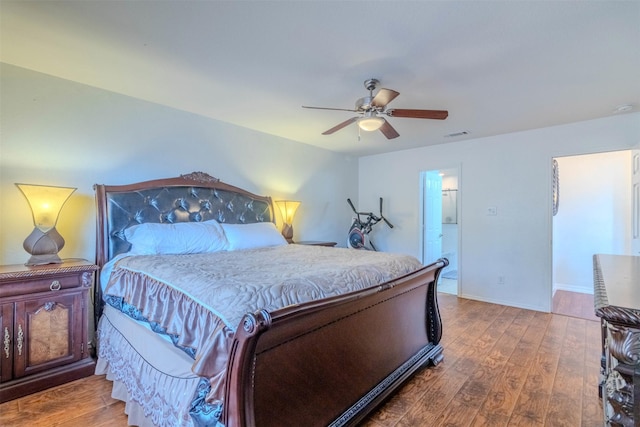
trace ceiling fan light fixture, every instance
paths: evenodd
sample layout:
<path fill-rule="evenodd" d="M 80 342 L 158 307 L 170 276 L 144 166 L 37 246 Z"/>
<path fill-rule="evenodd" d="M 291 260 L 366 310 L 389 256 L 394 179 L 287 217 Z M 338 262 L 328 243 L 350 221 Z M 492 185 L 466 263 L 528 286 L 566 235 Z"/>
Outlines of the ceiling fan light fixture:
<path fill-rule="evenodd" d="M 358 120 L 358 125 L 362 130 L 367 131 L 375 131 L 381 128 L 385 121 L 382 117 L 372 116 L 366 116 Z"/>

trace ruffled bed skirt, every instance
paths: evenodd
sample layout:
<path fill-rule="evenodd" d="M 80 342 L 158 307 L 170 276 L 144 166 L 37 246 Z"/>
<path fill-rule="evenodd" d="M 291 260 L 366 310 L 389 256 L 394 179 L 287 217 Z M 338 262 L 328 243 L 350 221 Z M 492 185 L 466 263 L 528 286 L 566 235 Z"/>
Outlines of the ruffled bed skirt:
<path fill-rule="evenodd" d="M 146 418 L 144 412 L 145 412 L 144 408 L 136 403 L 132 398 L 125 385 L 121 382 L 113 378 L 113 374 L 107 369 L 106 374 L 106 378 L 114 382 L 111 396 L 114 398 L 125 402 L 125 413 L 128 417 L 128 425 L 143 427 L 157 427 L 150 419 Z"/>
<path fill-rule="evenodd" d="M 189 413 L 190 407 L 202 379 L 191 372 L 192 359 L 163 338 L 152 332 L 145 326 L 130 319 L 121 313 L 107 306 L 98 326 L 98 360 L 95 373 L 99 375 L 105 374 L 108 380 L 113 381 L 112 397 L 124 401 L 129 424 L 143 427 L 168 426 L 190 427 L 195 424 Z"/>

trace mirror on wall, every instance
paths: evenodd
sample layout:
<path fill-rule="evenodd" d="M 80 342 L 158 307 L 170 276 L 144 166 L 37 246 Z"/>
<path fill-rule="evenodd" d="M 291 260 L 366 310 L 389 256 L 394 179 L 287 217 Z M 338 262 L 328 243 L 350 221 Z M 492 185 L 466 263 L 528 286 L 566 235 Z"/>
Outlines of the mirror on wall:
<path fill-rule="evenodd" d="M 443 189 L 442 192 L 442 224 L 457 224 L 457 190 L 453 189 Z"/>

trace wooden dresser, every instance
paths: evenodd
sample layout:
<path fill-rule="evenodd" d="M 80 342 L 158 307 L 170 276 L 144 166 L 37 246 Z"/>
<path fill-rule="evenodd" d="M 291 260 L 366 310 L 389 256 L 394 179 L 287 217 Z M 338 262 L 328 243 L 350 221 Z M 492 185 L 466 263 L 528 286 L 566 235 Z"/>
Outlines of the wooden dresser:
<path fill-rule="evenodd" d="M 88 318 L 89 292 L 93 284 L 97 265 L 84 261 L 70 261 L 65 263 L 30 267 L 22 265 L 10 265 L 0 266 L 0 318 L 1 334 L 0 357 L 0 403 L 92 374 L 95 366 L 88 347 Z"/>
<path fill-rule="evenodd" d="M 631 427 L 640 425 L 640 256 L 604 255 L 599 254 L 593 256 L 595 311 L 597 316 L 601 318 L 603 353 L 601 363 L 600 394 L 602 398 L 605 425 Z"/>

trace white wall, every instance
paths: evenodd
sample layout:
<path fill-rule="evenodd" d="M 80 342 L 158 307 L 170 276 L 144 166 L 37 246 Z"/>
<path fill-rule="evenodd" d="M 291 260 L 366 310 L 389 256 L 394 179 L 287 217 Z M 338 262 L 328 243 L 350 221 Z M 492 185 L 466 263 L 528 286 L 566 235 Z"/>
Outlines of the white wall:
<path fill-rule="evenodd" d="M 15 182 L 78 187 L 62 210 L 57 228 L 67 241 L 60 257 L 95 260 L 95 230 L 94 183 L 121 184 L 144 180 L 176 176 L 194 171 L 204 171 L 229 183 L 260 194 L 270 195 L 276 200 L 282 198 L 302 200 L 302 204 L 294 220 L 294 240 L 334 240 L 343 244 L 351 215 L 346 200 L 349 196 L 357 203 L 357 160 L 324 150 L 158 105 L 5 64 L 0 64 L 0 85 L 2 89 L 0 125 L 0 264 L 24 263 L 28 257 L 21 244 L 33 227 L 27 202 L 15 186 Z M 276 212 L 276 218 L 281 225 L 280 215 Z"/>
<path fill-rule="evenodd" d="M 385 198 L 386 214 L 397 225 L 393 230 L 375 229 L 373 237 L 381 250 L 401 252 L 420 256 L 420 205 L 419 183 L 420 171 L 460 165 L 459 190 L 459 230 L 461 238 L 458 261 L 461 296 L 475 299 L 550 312 L 552 271 L 551 236 L 551 169 L 553 157 L 624 149 L 628 149 L 640 141 L 640 112 L 566 125 L 365 157 L 359 159 L 359 195 L 361 203 L 381 196 Z M 497 207 L 497 216 L 486 216 L 487 207 Z M 498 285 L 498 276 L 504 276 L 506 283 Z"/>
<path fill-rule="evenodd" d="M 553 241 L 554 289 L 560 289 L 593 294 L 592 256 L 597 253 L 616 254 L 631 254 L 631 150 L 611 152 L 558 158 L 560 200 L 558 212 L 553 218 Z"/>

